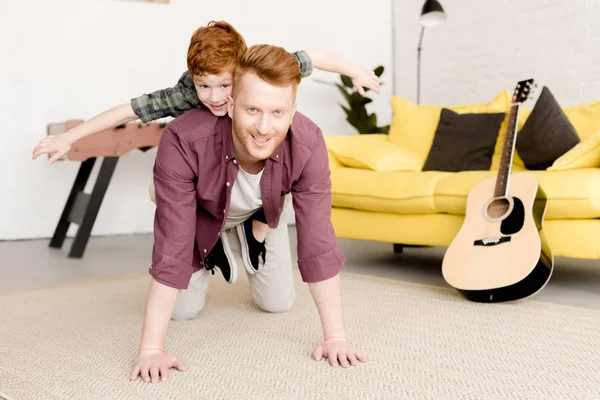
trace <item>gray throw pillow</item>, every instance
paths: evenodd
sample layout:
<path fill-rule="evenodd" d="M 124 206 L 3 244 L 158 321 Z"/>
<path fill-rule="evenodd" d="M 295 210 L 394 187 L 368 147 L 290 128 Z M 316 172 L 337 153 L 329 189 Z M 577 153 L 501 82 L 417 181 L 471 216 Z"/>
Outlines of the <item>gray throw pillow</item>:
<path fill-rule="evenodd" d="M 544 170 L 551 166 L 555 160 L 567 152 L 581 141 L 575 129 L 554 97 L 548 88 L 544 86 L 538 99 L 524 125 L 517 135 L 516 150 L 527 168 L 531 170 Z"/>
<path fill-rule="evenodd" d="M 473 170 L 489 170 L 501 124 L 506 113 L 475 113 L 459 114 L 446 108 L 442 108 L 439 121 L 429 153 L 422 170 L 426 171 L 430 170 L 454 172 Z"/>

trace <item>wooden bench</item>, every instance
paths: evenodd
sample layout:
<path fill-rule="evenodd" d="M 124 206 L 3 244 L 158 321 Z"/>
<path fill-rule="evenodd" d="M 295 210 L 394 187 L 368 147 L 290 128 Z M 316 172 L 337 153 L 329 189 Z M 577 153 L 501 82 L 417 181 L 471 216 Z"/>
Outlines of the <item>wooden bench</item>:
<path fill-rule="evenodd" d="M 82 258 L 95 221 L 117 164 L 119 157 L 135 149 L 145 151 L 158 145 L 163 130 L 166 124 L 155 122 L 147 124 L 136 123 L 132 122 L 81 139 L 74 143 L 71 149 L 61 160 L 82 162 L 49 245 L 53 248 L 61 248 L 65 239 L 71 222 L 78 225 L 77 232 L 69 253 L 70 258 Z M 62 123 L 52 123 L 47 125 L 47 135 L 53 135 L 63 133 L 84 122 L 83 120 L 69 120 Z M 85 193 L 84 190 L 96 161 L 100 157 L 104 158 L 91 193 Z"/>

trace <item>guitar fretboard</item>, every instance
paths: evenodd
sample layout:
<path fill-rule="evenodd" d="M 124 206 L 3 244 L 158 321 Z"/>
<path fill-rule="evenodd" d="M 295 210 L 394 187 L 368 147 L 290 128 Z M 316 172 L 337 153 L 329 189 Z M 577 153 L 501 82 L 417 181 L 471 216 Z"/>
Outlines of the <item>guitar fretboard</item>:
<path fill-rule="evenodd" d="M 516 137 L 516 125 L 518 120 L 518 116 L 520 108 L 520 103 L 513 103 L 511 107 L 507 126 L 506 135 L 496 182 L 494 197 L 505 197 L 508 189 L 508 182 L 511 171 Z"/>

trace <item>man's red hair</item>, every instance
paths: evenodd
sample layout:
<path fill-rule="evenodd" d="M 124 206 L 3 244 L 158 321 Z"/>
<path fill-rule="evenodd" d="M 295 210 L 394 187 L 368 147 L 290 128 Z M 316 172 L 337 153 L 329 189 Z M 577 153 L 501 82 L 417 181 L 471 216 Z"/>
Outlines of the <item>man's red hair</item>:
<path fill-rule="evenodd" d="M 238 62 L 234 70 L 233 78 L 233 91 L 235 92 L 239 81 L 244 73 L 252 72 L 265 81 L 276 86 L 287 86 L 292 85 L 295 93 L 297 87 L 301 80 L 301 72 L 299 64 L 295 57 L 283 48 L 276 46 L 264 44 L 251 46 Z"/>

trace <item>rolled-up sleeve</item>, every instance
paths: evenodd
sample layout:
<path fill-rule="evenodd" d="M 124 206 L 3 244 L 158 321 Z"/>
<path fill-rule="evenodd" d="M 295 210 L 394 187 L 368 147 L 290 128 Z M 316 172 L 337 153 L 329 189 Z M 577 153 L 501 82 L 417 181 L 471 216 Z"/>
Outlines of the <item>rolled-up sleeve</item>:
<path fill-rule="evenodd" d="M 331 183 L 328 156 L 324 138 L 319 130 L 317 142 L 313 149 L 312 153 L 292 191 L 297 233 L 298 266 L 304 282 L 319 282 L 333 277 L 339 273 L 345 259 L 337 244 L 336 236 L 331 220 Z"/>
<path fill-rule="evenodd" d="M 193 81 L 189 74 L 185 72 L 174 87 L 167 88 L 159 90 L 131 99 L 131 105 L 134 112 L 143 123 L 147 123 L 165 117 L 177 117 L 181 115 L 186 111 L 201 106 L 194 88 Z"/>
<path fill-rule="evenodd" d="M 301 74 L 302 78 L 308 77 L 312 74 L 313 70 L 313 65 L 312 60 L 309 55 L 305 50 L 303 50 L 292 53 L 295 57 L 299 64 L 301 70 Z"/>
<path fill-rule="evenodd" d="M 156 201 L 156 207 L 154 225 L 154 243 L 150 273 L 159 283 L 178 289 L 187 289 L 193 270 L 192 264 L 195 239 L 196 219 L 195 175 L 193 167 L 188 161 L 193 159 L 191 152 L 186 144 L 182 142 L 169 124 L 164 130 L 159 144 L 154 169 L 154 181 Z"/>

